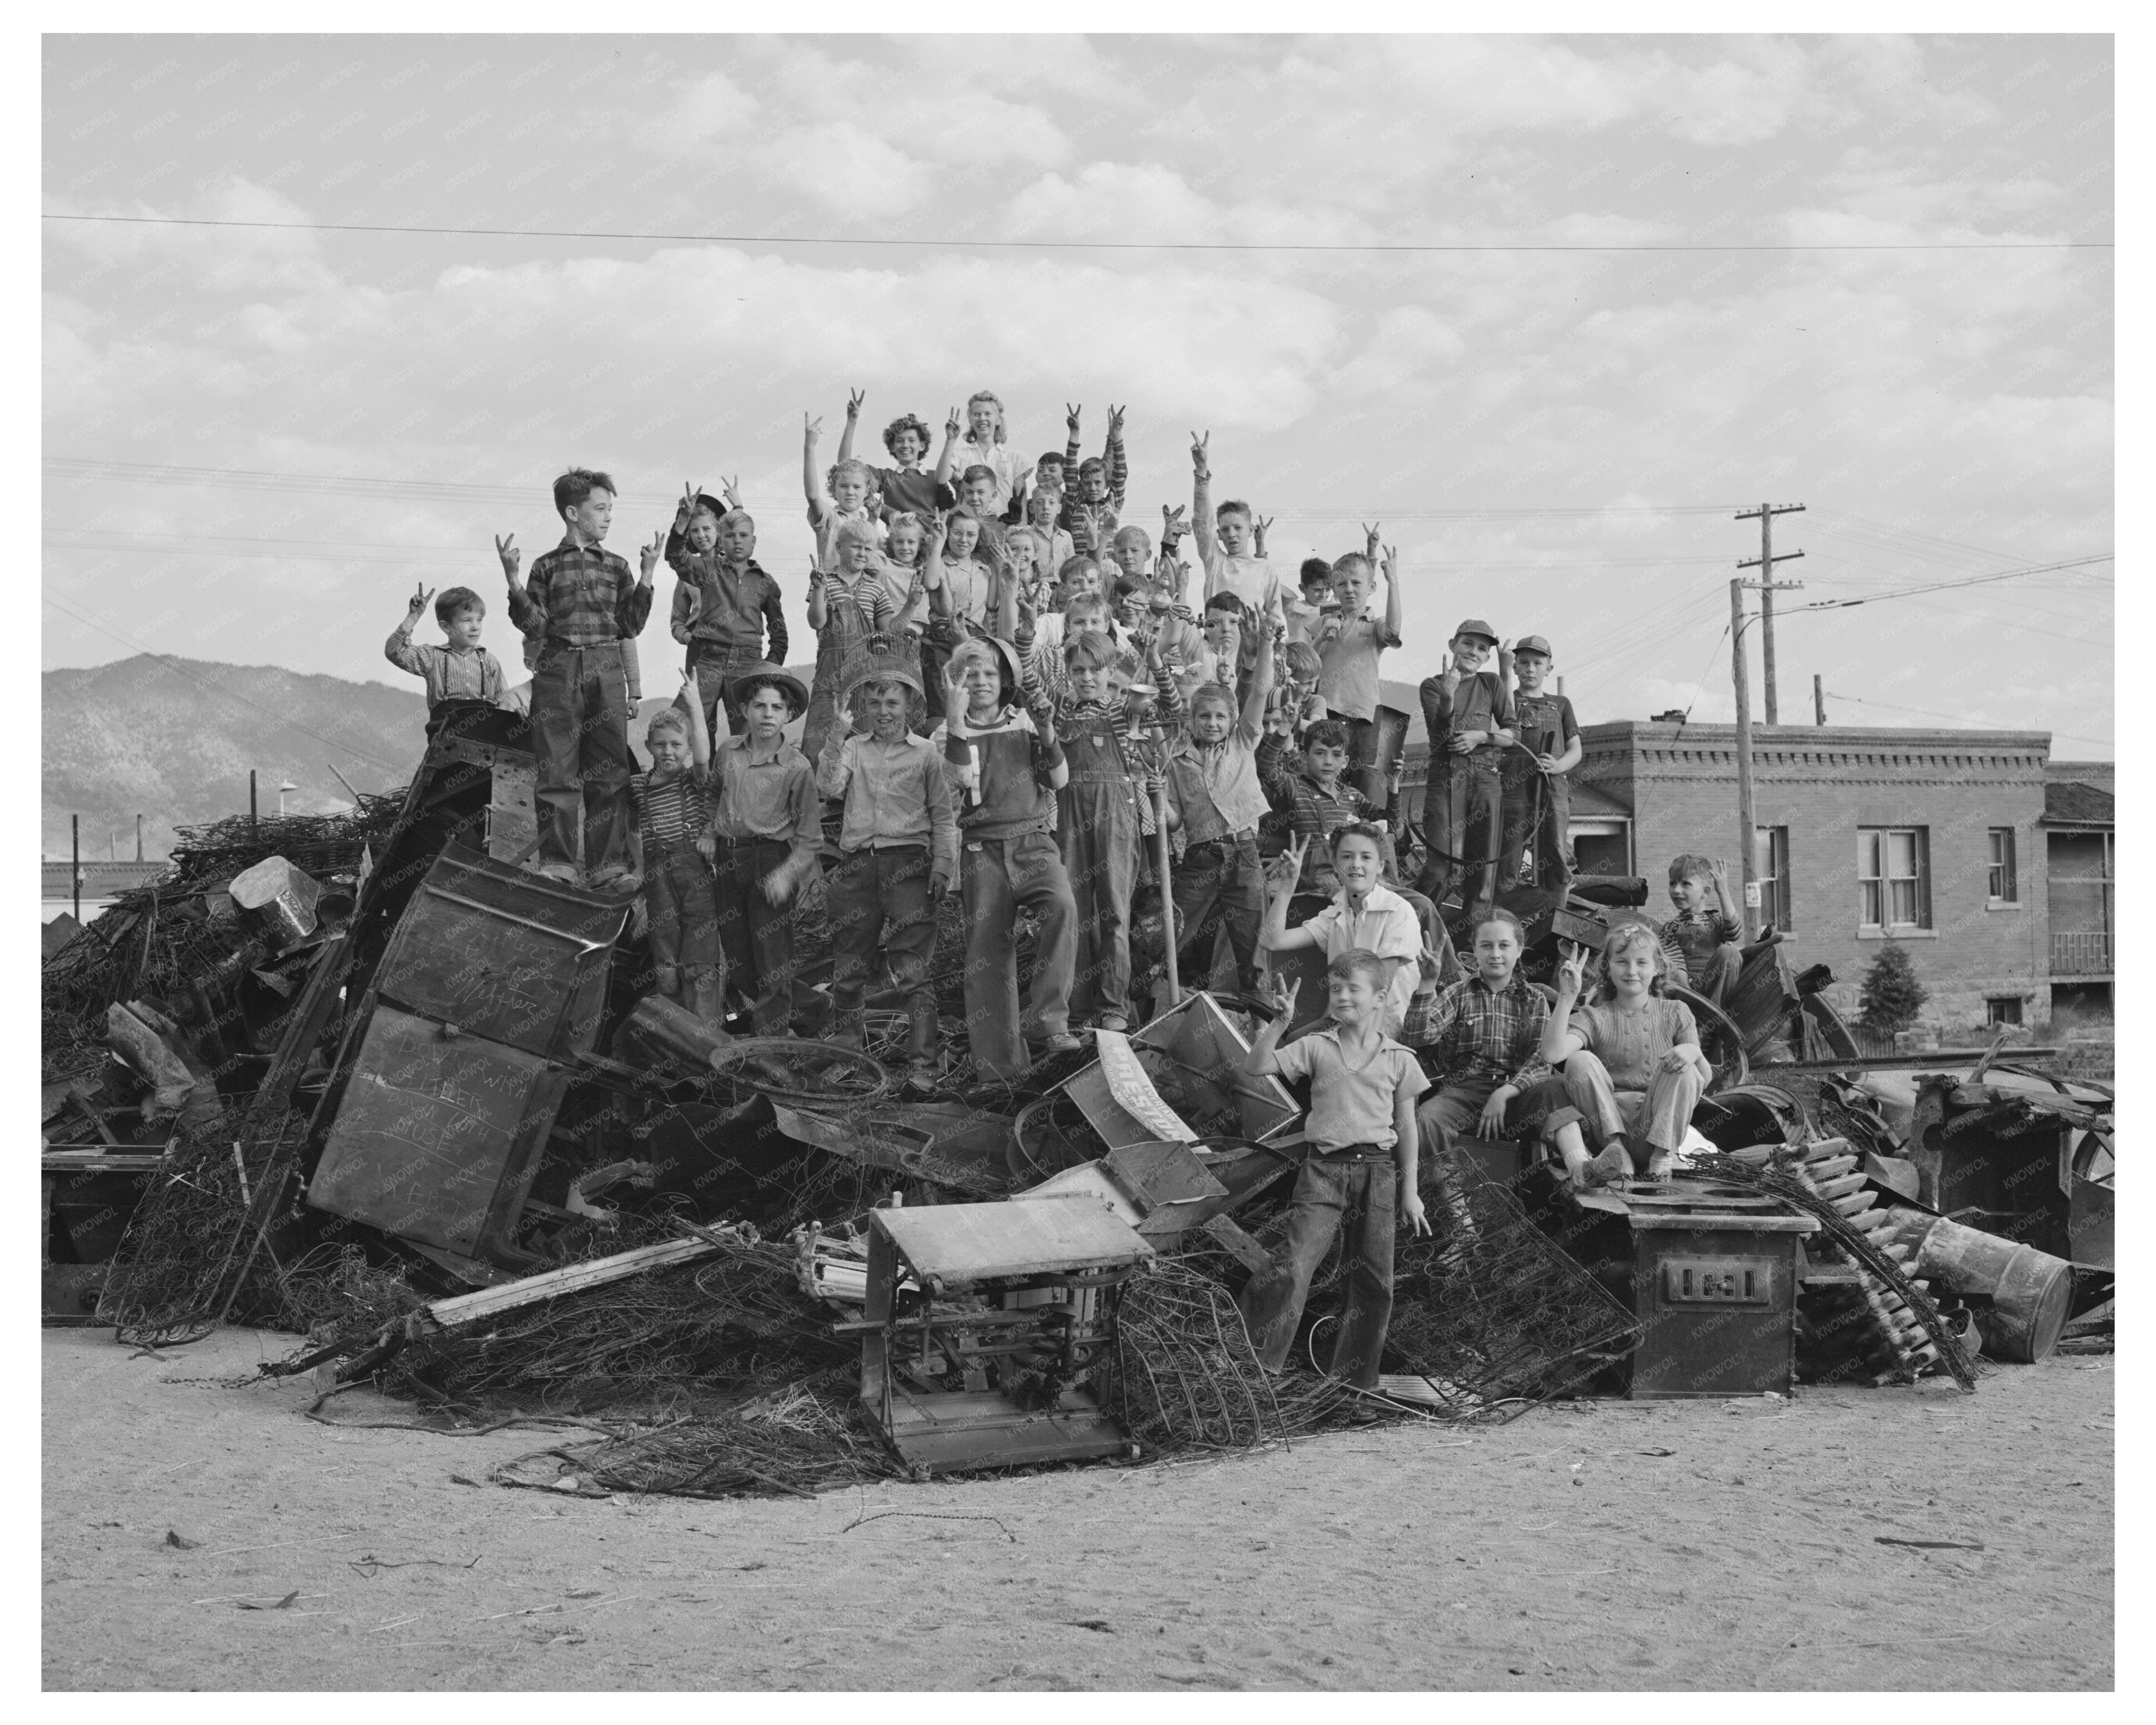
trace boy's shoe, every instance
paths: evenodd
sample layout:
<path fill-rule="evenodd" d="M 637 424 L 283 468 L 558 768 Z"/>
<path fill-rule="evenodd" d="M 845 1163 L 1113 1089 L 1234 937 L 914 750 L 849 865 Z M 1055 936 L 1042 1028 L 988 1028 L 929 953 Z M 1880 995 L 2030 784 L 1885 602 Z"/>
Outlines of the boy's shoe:
<path fill-rule="evenodd" d="M 916 1058 L 910 1060 L 902 1089 L 905 1094 L 918 1097 L 933 1096 L 942 1076 L 939 1064 L 934 1058 Z"/>
<path fill-rule="evenodd" d="M 1103 1014 L 1096 1021 L 1096 1029 L 1121 1033 L 1127 1030 L 1127 1020 L 1121 1015 L 1111 1014 Z"/>
<path fill-rule="evenodd" d="M 1367 1398 L 1358 1398 L 1351 1406 L 1347 1414 L 1347 1420 L 1351 1426 L 1365 1427 L 1380 1423 L 1384 1417 L 1383 1412 L 1375 1402 Z"/>
<path fill-rule="evenodd" d="M 1631 1163 L 1629 1153 L 1622 1144 L 1613 1143 L 1607 1146 L 1588 1163 L 1589 1183 L 1596 1185 L 1611 1184 L 1627 1177 L 1631 1173 Z"/>
<path fill-rule="evenodd" d="M 574 865 L 565 861 L 548 861 L 532 865 L 531 871 L 543 879 L 571 885 L 577 884 L 578 871 Z"/>
<path fill-rule="evenodd" d="M 587 884 L 593 891 L 608 891 L 620 890 L 635 884 L 635 878 L 629 869 L 621 864 L 609 864 L 593 872 Z"/>
<path fill-rule="evenodd" d="M 1080 1038 L 1066 1031 L 1050 1035 L 1035 1045 L 1036 1056 L 1075 1051 L 1085 1046 Z"/>

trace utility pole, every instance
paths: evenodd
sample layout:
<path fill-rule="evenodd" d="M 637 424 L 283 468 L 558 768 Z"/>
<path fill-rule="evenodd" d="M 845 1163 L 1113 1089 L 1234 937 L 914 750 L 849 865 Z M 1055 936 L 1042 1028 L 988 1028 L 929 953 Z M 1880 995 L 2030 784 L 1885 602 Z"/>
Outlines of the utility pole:
<path fill-rule="evenodd" d="M 1773 581 L 1773 567 L 1777 562 L 1800 558 L 1805 554 L 1801 550 L 1777 555 L 1772 552 L 1771 521 L 1777 515 L 1804 511 L 1804 504 L 1775 506 L 1764 502 L 1755 510 L 1739 512 L 1734 518 L 1740 520 L 1757 518 L 1760 521 L 1762 552 L 1759 559 L 1739 562 L 1739 568 L 1758 567 L 1761 570 L 1763 638 L 1762 643 L 1764 721 L 1769 726 L 1779 724 L 1777 680 L 1774 638 L 1774 603 L 1772 594 L 1778 584 Z"/>
<path fill-rule="evenodd" d="M 136 818 L 136 834 L 135 860 L 138 864 L 144 860 L 143 829 L 143 815 L 139 813 Z"/>
<path fill-rule="evenodd" d="M 1813 678 L 1815 725 L 1820 727 L 1825 727 L 1827 721 L 1824 701 L 1822 676 L 1816 673 Z"/>
<path fill-rule="evenodd" d="M 1756 874 L 1755 850 L 1756 822 L 1748 664 L 1743 639 L 1744 580 L 1736 577 L 1730 581 L 1731 622 L 1740 821 L 1741 919 L 1748 944 L 1755 936 L 1755 911 L 1760 896 Z"/>
<path fill-rule="evenodd" d="M 71 816 L 72 865 L 71 870 L 73 906 L 73 914 L 77 924 L 81 922 L 81 894 L 82 874 L 80 858 L 79 814 Z"/>
<path fill-rule="evenodd" d="M 259 814 L 257 773 L 255 769 L 249 769 L 249 808 L 250 836 L 259 829 Z"/>

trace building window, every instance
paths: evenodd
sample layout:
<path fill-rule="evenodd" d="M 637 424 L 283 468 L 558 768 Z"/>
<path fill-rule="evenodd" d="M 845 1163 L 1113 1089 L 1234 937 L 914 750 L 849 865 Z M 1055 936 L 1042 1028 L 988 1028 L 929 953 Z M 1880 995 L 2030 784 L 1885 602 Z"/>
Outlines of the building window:
<path fill-rule="evenodd" d="M 1987 891 L 1989 902 L 1996 905 L 2019 902 L 2015 859 L 2015 832 L 2012 827 L 1999 827 L 1989 830 L 1989 860 Z"/>
<path fill-rule="evenodd" d="M 1859 828 L 1858 849 L 1861 926 L 1866 929 L 1930 928 L 1932 920 L 1928 877 L 1928 829 Z"/>
<path fill-rule="evenodd" d="M 1988 997 L 1985 1004 L 1987 1026 L 2020 1025 L 2023 1021 L 2023 1001 L 2020 996 Z"/>
<path fill-rule="evenodd" d="M 1785 825 L 1756 828 L 1755 852 L 1761 889 L 1761 928 L 1792 932 L 1789 857 L 1789 829 Z"/>

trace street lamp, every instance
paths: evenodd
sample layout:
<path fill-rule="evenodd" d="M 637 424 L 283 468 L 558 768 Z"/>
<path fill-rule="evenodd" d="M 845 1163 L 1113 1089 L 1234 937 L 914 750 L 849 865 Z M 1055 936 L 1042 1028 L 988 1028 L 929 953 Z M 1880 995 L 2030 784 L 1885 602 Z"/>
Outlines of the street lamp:
<path fill-rule="evenodd" d="M 300 788 L 288 780 L 280 783 L 278 788 L 279 806 L 278 812 L 281 819 L 286 814 L 285 799 L 287 793 L 295 791 Z"/>

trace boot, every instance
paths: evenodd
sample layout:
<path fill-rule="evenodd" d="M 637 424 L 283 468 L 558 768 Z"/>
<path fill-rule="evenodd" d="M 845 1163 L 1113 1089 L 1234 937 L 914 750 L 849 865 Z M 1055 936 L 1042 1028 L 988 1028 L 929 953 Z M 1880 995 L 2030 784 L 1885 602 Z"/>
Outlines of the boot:
<path fill-rule="evenodd" d="M 829 1030 L 825 1039 L 834 1045 L 858 1051 L 865 1047 L 865 1015 L 862 1009 L 856 1007 L 852 1009 L 839 1009 L 834 1013 Z"/>
<path fill-rule="evenodd" d="M 909 1064 L 904 1090 L 908 1095 L 924 1096 L 932 1093 L 942 1077 L 937 1054 L 939 1028 L 933 1003 L 915 1003 L 910 1009 Z"/>

